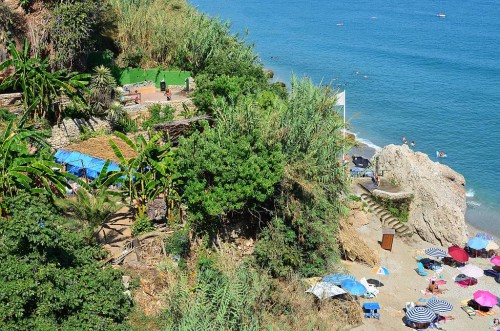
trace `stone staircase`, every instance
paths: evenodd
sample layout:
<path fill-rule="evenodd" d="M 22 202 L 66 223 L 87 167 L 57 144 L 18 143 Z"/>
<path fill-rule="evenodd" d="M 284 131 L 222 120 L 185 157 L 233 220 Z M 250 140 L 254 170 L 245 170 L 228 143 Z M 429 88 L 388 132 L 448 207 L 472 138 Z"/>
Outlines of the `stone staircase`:
<path fill-rule="evenodd" d="M 362 201 L 368 205 L 369 210 L 375 214 L 380 220 L 383 226 L 387 228 L 391 228 L 395 230 L 397 235 L 402 236 L 411 236 L 413 233 L 409 227 L 405 224 L 401 222 L 395 217 L 389 213 L 386 209 L 373 200 L 370 194 L 362 193 L 361 196 Z"/>

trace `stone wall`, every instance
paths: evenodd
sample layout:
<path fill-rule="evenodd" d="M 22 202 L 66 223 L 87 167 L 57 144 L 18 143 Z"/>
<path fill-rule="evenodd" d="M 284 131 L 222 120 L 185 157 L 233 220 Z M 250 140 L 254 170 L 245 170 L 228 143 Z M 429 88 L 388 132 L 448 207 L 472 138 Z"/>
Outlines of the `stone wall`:
<path fill-rule="evenodd" d="M 63 148 L 75 141 L 77 141 L 80 139 L 80 135 L 84 130 L 84 128 L 94 131 L 98 131 L 102 130 L 107 133 L 112 132 L 111 127 L 108 121 L 96 117 L 92 117 L 88 120 L 84 119 L 67 119 L 63 120 L 60 124 L 53 127 L 52 130 L 52 134 L 51 138 L 47 139 L 52 148 L 56 149 Z"/>
<path fill-rule="evenodd" d="M 15 112 L 13 113 L 19 112 L 22 110 L 22 106 L 21 93 L 9 93 L 7 94 L 0 94 L 0 108 L 6 108 L 11 112 Z"/>

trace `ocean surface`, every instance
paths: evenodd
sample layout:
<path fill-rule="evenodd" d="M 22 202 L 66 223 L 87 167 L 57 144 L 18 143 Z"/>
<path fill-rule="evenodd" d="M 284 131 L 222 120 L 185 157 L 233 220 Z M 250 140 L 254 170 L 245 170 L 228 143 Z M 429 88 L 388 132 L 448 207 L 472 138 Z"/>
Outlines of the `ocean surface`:
<path fill-rule="evenodd" d="M 447 0 L 418 1 L 370 0 L 318 0 L 314 1 L 280 0 L 190 0 L 200 11 L 230 22 L 232 31 L 244 35 L 248 29 L 247 42 L 253 43 L 265 66 L 274 71 L 276 79 L 288 83 L 292 74 L 311 77 L 316 83 L 330 84 L 346 90 L 347 115 L 353 132 L 364 142 L 375 147 L 393 143 L 400 144 L 403 136 L 416 144 L 414 149 L 428 154 L 430 158 L 437 161 L 436 150 L 445 151 L 448 157 L 440 160 L 465 176 L 468 201 L 467 219 L 472 225 L 500 237 L 500 19 L 500 3 L 496 0 L 451 1 Z M 441 12 L 447 17 L 437 17 Z"/>

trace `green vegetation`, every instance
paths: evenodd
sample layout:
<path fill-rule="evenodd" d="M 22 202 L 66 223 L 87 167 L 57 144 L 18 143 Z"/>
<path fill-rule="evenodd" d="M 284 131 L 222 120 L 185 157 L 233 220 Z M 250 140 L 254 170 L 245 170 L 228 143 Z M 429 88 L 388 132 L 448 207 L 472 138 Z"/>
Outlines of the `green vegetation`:
<path fill-rule="evenodd" d="M 409 215 L 409 207 L 411 202 L 411 198 L 407 199 L 393 200 L 374 197 L 374 200 L 380 205 L 386 209 L 387 211 L 401 222 L 407 222 Z"/>
<path fill-rule="evenodd" d="M 9 49 L 10 59 L 7 60 L 0 64 L 0 71 L 10 67 L 14 68 L 13 74 L 9 76 L 0 83 L 0 90 L 9 89 L 19 89 L 23 90 L 22 97 L 25 113 L 24 118 L 46 118 L 52 120 L 59 120 L 62 109 L 54 101 L 66 96 L 71 102 L 84 106 L 85 102 L 81 91 L 84 91 L 89 75 L 75 72 L 67 73 L 67 69 L 63 69 L 52 72 L 47 58 L 42 60 L 38 58 L 38 54 L 31 58 L 31 51 L 29 43 L 25 37 L 23 46 L 21 51 L 17 50 L 14 43 L 10 44 Z"/>
<path fill-rule="evenodd" d="M 0 322 L 3 330 L 29 330 L 128 330 L 126 319 L 132 303 L 123 292 L 120 272 L 109 267 L 102 267 L 97 260 L 104 256 L 101 250 L 87 246 L 77 234 L 61 230 L 58 226 L 62 221 L 48 201 L 36 196 L 22 195 L 7 201 L 12 218 L 0 222 L 0 287 Z"/>
<path fill-rule="evenodd" d="M 95 243 L 95 235 L 124 203 L 134 212 L 133 236 L 156 229 L 146 212 L 146 205 L 154 200 L 163 199 L 167 207 L 165 221 L 172 232 L 162 243 L 168 256 L 160 263 L 158 272 L 169 281 L 159 289 L 164 300 L 159 315 L 147 318 L 136 312 L 138 323 L 155 324 L 154 330 L 274 330 L 331 329 L 332 325 L 346 322 L 337 315 L 318 317 L 317 310 L 333 311 L 345 303 L 317 303 L 310 297 L 304 298 L 304 286 L 296 278 L 322 275 L 333 268 L 340 256 L 337 240 L 339 218 L 344 215 L 349 197 L 345 167 L 339 158 L 344 143 L 341 131 L 342 119 L 336 111 L 335 90 L 314 85 L 310 79 L 292 77 L 290 90 L 281 84 L 270 83 L 256 54 L 238 35 L 232 35 L 227 24 L 198 13 L 183 0 L 107 1 L 48 2 L 47 7 L 51 14 L 49 47 L 33 52 L 26 39 L 20 51 L 12 44 L 9 49 L 10 58 L 0 65 L 0 69 L 11 69 L 0 89 L 23 92 L 24 117 L 18 121 L 7 112 L 0 112 L 3 122 L 0 146 L 0 180 L 2 219 L 0 225 L 0 308 L 0 322 L 6 329 L 73 330 L 127 330 L 131 302 L 123 293 L 119 272 L 100 265 L 97 260 L 106 258 Z M 138 130 L 137 122 L 129 117 L 117 101 L 115 75 L 124 69 L 116 66 L 144 67 L 159 80 L 163 68 L 190 71 L 196 81 L 196 91 L 192 94 L 197 110 L 184 109 L 181 115 L 209 114 L 211 119 L 197 123 L 181 137 L 175 147 L 163 133 L 154 133 L 154 125 L 174 120 L 174 109 L 160 104 L 149 107 L 149 117 L 141 123 L 146 134 L 126 135 Z M 134 153 L 126 154 L 113 140 L 109 142 L 119 163 L 119 169 L 107 174 L 108 162 L 97 179 L 88 184 L 58 170 L 47 144 L 39 133 L 27 125 L 34 122 L 38 130 L 40 119 L 55 124 L 62 116 L 77 117 L 82 115 L 108 118 L 116 134 Z M 106 65 L 87 68 L 88 73 L 68 72 L 75 68 L 83 70 L 88 54 L 96 49 L 105 55 Z M 82 187 L 71 197 L 64 197 L 69 177 Z M 253 251 L 240 253 L 249 237 Z M 84 131 L 81 138 L 89 138 L 94 132 Z"/>
<path fill-rule="evenodd" d="M 156 124 L 170 122 L 174 119 L 174 113 L 175 109 L 168 105 L 155 104 L 148 107 L 149 116 L 147 118 L 142 124 L 144 130 L 152 127 Z"/>

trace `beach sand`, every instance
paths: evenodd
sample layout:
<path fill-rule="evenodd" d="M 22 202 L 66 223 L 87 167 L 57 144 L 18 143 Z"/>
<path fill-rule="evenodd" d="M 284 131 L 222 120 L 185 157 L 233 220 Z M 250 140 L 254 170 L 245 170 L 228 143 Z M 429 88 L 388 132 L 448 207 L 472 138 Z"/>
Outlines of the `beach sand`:
<path fill-rule="evenodd" d="M 391 275 L 385 276 L 371 273 L 371 267 L 358 263 L 346 262 L 349 272 L 359 279 L 363 277 L 380 280 L 385 285 L 379 288 L 380 292 L 376 298 L 370 300 L 366 299 L 360 299 L 361 303 L 373 301 L 381 303 L 381 320 L 371 319 L 364 319 L 364 324 L 353 329 L 354 330 L 412 330 L 404 325 L 403 320 L 405 314 L 403 309 L 406 302 L 416 301 L 420 298 L 431 298 L 420 292 L 428 286 L 430 277 L 434 275 L 433 271 L 428 271 L 428 277 L 419 276 L 416 271 L 417 265 L 416 256 L 427 257 L 423 250 L 430 247 L 438 247 L 420 240 L 416 235 L 410 239 L 395 238 L 392 251 L 386 251 L 381 248 L 379 242 L 382 236 L 381 223 L 373 213 L 368 213 L 369 223 L 357 228 L 358 232 L 365 241 L 381 258 L 381 264 L 389 269 Z M 499 307 L 494 308 L 495 315 L 482 317 L 476 316 L 470 318 L 460 307 L 461 300 L 472 299 L 473 293 L 478 290 L 488 290 L 498 296 L 500 295 L 500 284 L 496 283 L 494 279 L 486 275 L 478 279 L 478 284 L 467 288 L 462 288 L 454 283 L 454 279 L 460 272 L 455 268 L 444 265 L 442 275 L 447 284 L 439 287 L 448 290 L 437 297 L 449 301 L 454 307 L 453 311 L 441 315 L 452 316 L 456 319 L 438 325 L 445 330 L 459 331 L 484 330 L 489 330 L 489 324 L 493 319 L 499 317 Z M 489 269 L 492 265 L 488 259 L 470 259 L 470 262 L 484 269 Z M 470 232 L 471 236 L 479 231 L 471 227 Z M 441 247 L 446 251 L 448 247 Z"/>

